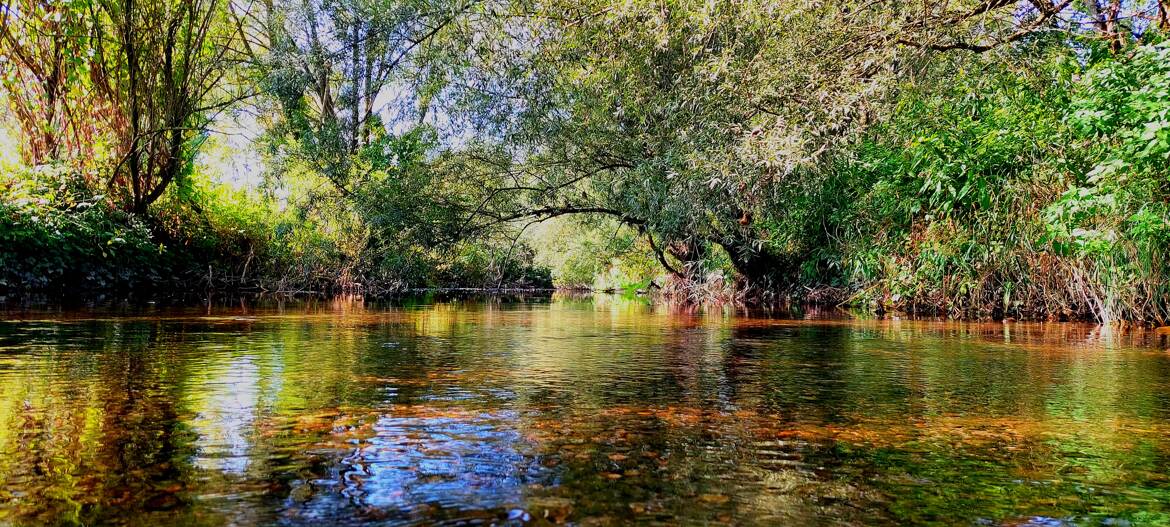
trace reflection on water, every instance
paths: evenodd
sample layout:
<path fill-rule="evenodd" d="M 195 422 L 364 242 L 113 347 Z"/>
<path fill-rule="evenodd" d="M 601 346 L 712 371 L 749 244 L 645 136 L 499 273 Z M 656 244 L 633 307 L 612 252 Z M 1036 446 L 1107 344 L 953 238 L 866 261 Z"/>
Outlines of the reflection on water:
<path fill-rule="evenodd" d="M 249 355 L 232 360 L 221 367 L 213 367 L 191 375 L 202 388 L 192 399 L 197 399 L 194 405 L 201 409 L 191 422 L 191 426 L 198 439 L 195 444 L 199 455 L 194 461 L 197 468 L 218 470 L 235 474 L 243 474 L 249 462 L 249 441 L 245 434 L 252 429 L 259 393 L 257 384 L 259 371 Z"/>
<path fill-rule="evenodd" d="M 1153 332 L 1109 332 L 1081 324 L 973 324 L 812 316 L 796 320 L 729 312 L 684 312 L 605 296 L 511 301 L 441 301 L 384 307 L 345 302 L 248 307 L 59 313 L 9 311 L 0 325 L 0 524 L 254 525 L 559 524 L 778 524 L 1157 525 L 1170 523 L 1170 357 L 1164 335 Z"/>
<path fill-rule="evenodd" d="M 381 416 L 366 425 L 362 440 L 354 439 L 344 457 L 323 477 L 297 482 L 286 505 L 287 518 L 315 523 L 344 521 L 353 514 L 353 509 L 382 518 L 419 516 L 434 519 L 439 511 L 466 511 L 521 510 L 527 485 L 543 482 L 547 471 L 533 455 L 525 438 L 517 429 L 517 416 L 512 411 L 495 414 L 447 412 L 439 415 Z"/>

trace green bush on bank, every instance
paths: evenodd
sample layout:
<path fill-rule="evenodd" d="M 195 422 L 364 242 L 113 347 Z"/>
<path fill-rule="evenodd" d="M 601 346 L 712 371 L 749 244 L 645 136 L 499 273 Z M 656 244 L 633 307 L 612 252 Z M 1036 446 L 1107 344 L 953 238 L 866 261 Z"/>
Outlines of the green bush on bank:
<path fill-rule="evenodd" d="M 35 289 L 113 289 L 160 281 L 168 271 L 166 248 L 155 241 L 151 230 L 143 220 L 110 207 L 102 194 L 94 194 L 77 183 L 77 178 L 61 167 L 40 167 L 31 170 L 6 174 L 0 180 L 4 195 L 0 202 L 0 283 L 0 289 L 9 290 Z"/>
<path fill-rule="evenodd" d="M 1150 318 L 1160 322 L 1170 319 L 1170 263 L 1167 259 L 1170 242 L 1170 45 L 1138 47 L 1126 60 L 1104 63 L 1090 70 L 1073 94 L 1067 118 L 1075 143 L 1092 153 L 1089 169 L 1078 173 L 1073 185 L 1045 210 L 1044 218 L 1053 252 L 1065 258 L 1085 300 L 1102 319 L 1119 320 Z"/>
<path fill-rule="evenodd" d="M 1167 249 L 1170 238 L 1167 203 L 1170 199 L 1170 53 L 1165 45 L 1137 47 L 1127 55 L 1081 68 L 1067 56 L 1040 63 L 1043 70 L 1025 75 L 1006 69 L 961 72 L 952 86 L 938 92 L 905 94 L 895 117 L 833 163 L 831 179 L 847 190 L 826 222 L 834 232 L 825 248 L 828 271 L 813 278 L 821 283 L 835 281 L 855 291 L 854 301 L 956 314 L 979 313 L 1007 316 L 1075 316 L 1088 314 L 1103 320 L 1167 320 Z"/>
<path fill-rule="evenodd" d="M 168 192 L 144 217 L 119 210 L 85 178 L 63 166 L 8 169 L 0 178 L 0 293 L 117 292 L 131 294 L 200 294 L 211 290 L 289 293 L 335 293 L 343 291 L 389 293 L 415 287 L 551 287 L 548 269 L 534 264 L 534 251 L 525 243 L 463 243 L 453 251 L 406 244 L 391 246 L 375 243 L 359 220 L 334 207 L 315 214 L 296 207 L 283 208 L 254 189 L 239 189 L 213 182 L 200 175 Z"/>

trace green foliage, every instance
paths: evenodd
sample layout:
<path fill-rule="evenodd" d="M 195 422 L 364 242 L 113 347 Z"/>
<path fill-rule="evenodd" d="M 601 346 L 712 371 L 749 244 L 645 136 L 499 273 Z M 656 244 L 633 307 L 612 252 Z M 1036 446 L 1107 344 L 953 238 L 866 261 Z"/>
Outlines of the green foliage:
<path fill-rule="evenodd" d="M 244 6 L 199 0 L 85 4 L 20 0 L 24 10 L 49 16 L 0 28 L 5 61 L 3 85 L 26 165 L 8 171 L 3 254 L 8 288 L 115 287 L 166 283 L 280 292 L 391 291 L 410 287 L 548 285 L 638 289 L 660 284 L 691 297 L 784 294 L 965 315 L 1079 317 L 1167 321 L 1167 248 L 1170 244 L 1170 55 L 1158 29 L 1131 23 L 1123 13 L 1087 13 L 1085 5 L 960 1 L 922 6 L 887 2 L 609 1 L 281 0 Z M 256 146 L 233 146 L 258 164 L 259 184 L 233 188 L 223 167 L 200 159 L 221 140 L 208 129 L 236 120 Z M 185 38 L 174 42 L 153 26 L 157 17 Z M 1118 31 L 1067 23 L 1089 15 Z"/>
<path fill-rule="evenodd" d="M 1163 45 L 1138 47 L 1125 60 L 1107 61 L 1090 69 L 1073 96 L 1068 119 L 1075 140 L 1093 153 L 1091 168 L 1075 179 L 1075 184 L 1045 210 L 1045 222 L 1054 252 L 1073 260 L 1077 273 L 1091 277 L 1083 293 L 1103 319 L 1127 319 L 1149 317 L 1162 321 L 1170 318 L 1166 300 L 1170 292 L 1170 265 L 1167 260 L 1170 243 L 1170 158 L 1170 47 Z"/>
<path fill-rule="evenodd" d="M 837 153 L 821 180 L 835 190 L 826 209 L 809 217 L 829 233 L 807 253 L 802 280 L 813 283 L 833 282 L 857 292 L 855 300 L 956 314 L 970 313 L 1060 316 L 1087 312 L 1101 320 L 1136 319 L 1166 321 L 1167 182 L 1165 120 L 1168 114 L 1166 50 L 1160 46 L 1143 46 L 1124 57 L 1106 58 L 1080 73 L 1067 54 L 1056 53 L 1021 73 L 1011 61 L 989 62 L 980 56 L 955 65 L 956 71 L 934 73 L 947 83 L 902 90 L 895 117 L 873 128 L 866 138 Z M 799 230 L 800 226 L 778 222 L 777 228 Z M 799 200 L 800 208 L 816 209 Z"/>
<path fill-rule="evenodd" d="M 834 177 L 844 180 L 856 202 L 837 205 L 833 222 L 841 258 L 836 270 L 854 287 L 867 288 L 871 300 L 958 312 L 987 309 L 1010 313 L 1018 306 L 1007 291 L 1018 289 L 1043 267 L 1034 259 L 1037 203 L 1052 199 L 1051 185 L 1059 184 L 1064 153 L 1057 138 L 1063 133 L 1061 110 L 1069 84 L 1060 73 L 1052 72 L 1047 85 L 990 64 L 975 62 L 961 66 L 942 89 L 910 90 L 903 94 L 896 117 L 875 131 L 833 167 Z"/>
<path fill-rule="evenodd" d="M 55 288 L 111 289 L 145 284 L 159 280 L 167 272 L 165 248 L 154 241 L 151 230 L 141 219 L 109 207 L 102 195 L 94 195 L 77 185 L 77 179 L 60 167 L 43 166 L 23 174 L 6 174 L 0 182 L 4 189 L 0 207 L 0 270 L 0 290 Z"/>
<path fill-rule="evenodd" d="M 653 280 L 660 284 L 664 272 L 647 243 L 636 231 L 608 218 L 592 221 L 564 218 L 549 221 L 534 232 L 531 243 L 544 249 L 537 256 L 537 261 L 550 267 L 553 285 L 566 288 L 620 289 L 627 290 L 647 289 Z"/>

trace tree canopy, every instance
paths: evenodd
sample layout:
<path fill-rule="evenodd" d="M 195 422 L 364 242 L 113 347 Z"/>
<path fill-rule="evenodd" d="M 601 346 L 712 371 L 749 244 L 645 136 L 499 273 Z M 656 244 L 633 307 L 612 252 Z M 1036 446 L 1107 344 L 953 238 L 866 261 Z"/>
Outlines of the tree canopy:
<path fill-rule="evenodd" d="M 540 283 L 572 275 L 574 285 L 618 268 L 634 270 L 618 282 L 671 286 L 676 294 L 693 297 L 714 279 L 756 299 L 786 296 L 949 311 L 1165 319 L 1167 306 L 1162 242 L 1167 231 L 1165 149 L 1167 2 L 1160 0 L 970 0 L 939 2 L 780 2 L 769 0 L 588 0 L 5 0 L 0 35 L 4 97 L 25 169 L 51 166 L 78 194 L 68 200 L 41 175 L 18 175 L 8 186 L 30 196 L 48 194 L 59 213 L 85 201 L 149 220 L 147 237 L 173 246 L 191 239 L 193 223 L 242 283 L 259 250 L 267 273 L 327 286 Z M 256 203 L 240 205 L 221 186 L 234 175 L 209 161 L 225 149 L 255 161 L 260 182 L 241 191 Z M 556 245 L 578 257 L 554 259 L 540 247 Z M 593 247 L 569 252 L 565 243 Z"/>

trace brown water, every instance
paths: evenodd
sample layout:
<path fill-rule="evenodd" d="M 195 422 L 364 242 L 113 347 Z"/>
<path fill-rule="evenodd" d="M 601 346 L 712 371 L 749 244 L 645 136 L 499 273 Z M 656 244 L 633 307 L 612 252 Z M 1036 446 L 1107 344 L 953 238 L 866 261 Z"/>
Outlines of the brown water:
<path fill-rule="evenodd" d="M 1170 360 L 1164 336 L 1153 332 L 1114 334 L 1086 325 L 971 324 L 889 320 L 788 320 L 731 313 L 684 314 L 627 300 L 599 298 L 522 301 L 451 301 L 376 308 L 356 302 L 184 310 L 5 312 L 0 327 L 0 525 L 85 524 L 172 525 L 628 524 L 693 525 L 1167 525 L 1170 521 Z"/>

